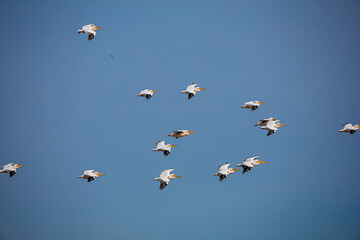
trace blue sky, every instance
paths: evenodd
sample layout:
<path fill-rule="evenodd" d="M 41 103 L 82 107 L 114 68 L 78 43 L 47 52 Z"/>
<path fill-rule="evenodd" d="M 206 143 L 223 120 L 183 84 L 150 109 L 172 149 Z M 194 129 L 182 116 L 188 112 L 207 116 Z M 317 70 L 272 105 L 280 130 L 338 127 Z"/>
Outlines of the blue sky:
<path fill-rule="evenodd" d="M 0 1 L 0 26 L 2 30 L 0 68 L 0 165 L 14 162 L 26 165 L 11 179 L 4 174 L 0 175 L 0 239 L 168 239 L 358 239 L 360 235 L 360 163 L 358 155 L 360 140 L 359 133 L 351 135 L 337 133 L 344 122 L 359 124 L 360 28 L 360 1 L 114 1 Z M 233 166 L 256 154 L 268 162 L 245 174 L 234 174 L 222 182 L 212 175 L 220 165 L 228 161 Z M 253 126 L 258 120 L 273 116 L 289 126 L 283 128 L 268 138 L 266 132 Z M 175 173 L 184 177 L 171 181 L 166 189 L 159 191 L 159 184 L 153 180 L 162 170 L 175 167 Z M 151 151 L 159 139 L 179 146 L 167 157 Z M 108 175 L 90 183 L 76 178 L 84 169 L 94 169 Z M 77 35 L 78 28 L 91 22 L 102 28 L 91 42 L 85 34 Z M 181 92 L 192 81 L 207 89 L 189 100 Z M 248 100 L 260 100 L 268 104 L 253 112 L 238 107 Z M 176 129 L 188 129 L 198 133 L 178 140 L 165 136 Z M 145 87 L 160 91 L 148 101 L 135 95 Z"/>

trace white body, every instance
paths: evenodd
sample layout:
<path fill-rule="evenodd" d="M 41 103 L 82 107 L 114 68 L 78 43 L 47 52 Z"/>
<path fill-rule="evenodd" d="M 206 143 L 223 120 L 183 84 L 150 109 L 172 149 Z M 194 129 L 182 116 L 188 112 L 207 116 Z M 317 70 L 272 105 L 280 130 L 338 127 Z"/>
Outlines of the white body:
<path fill-rule="evenodd" d="M 221 181 L 226 178 L 229 176 L 227 175 L 234 173 L 234 171 L 240 171 L 237 169 L 229 168 L 230 163 L 226 163 L 224 164 L 219 166 L 218 168 L 218 172 L 213 174 L 214 176 L 218 176 L 220 177 L 219 181 Z"/>
<path fill-rule="evenodd" d="M 237 164 L 238 167 L 242 167 L 243 168 L 243 172 L 241 173 L 244 173 L 251 170 L 254 166 L 257 166 L 261 164 L 259 163 L 269 163 L 267 162 L 257 160 L 261 157 L 260 156 L 256 156 L 254 157 L 248 158 L 243 161 L 243 163 L 239 164 Z"/>
<path fill-rule="evenodd" d="M 154 91 L 149 89 L 145 89 L 143 90 L 138 94 L 137 95 L 137 96 L 144 97 L 147 99 L 150 99 L 153 95 L 154 92 L 158 92 L 156 91 Z"/>
<path fill-rule="evenodd" d="M 0 169 L 0 173 L 8 173 L 12 171 L 16 172 L 17 168 L 16 170 L 15 165 L 14 163 L 10 163 L 6 165 L 5 165 L 1 171 Z"/>
<path fill-rule="evenodd" d="M 170 180 L 175 178 L 177 177 L 181 178 L 181 177 L 174 174 L 169 174 L 175 169 L 167 169 L 169 170 L 165 170 L 161 172 L 160 177 L 154 179 L 154 181 L 159 181 L 160 183 L 160 190 L 164 189 L 168 184 Z"/>
<path fill-rule="evenodd" d="M 198 87 L 197 88 L 197 84 L 193 83 L 193 84 L 188 85 L 185 91 L 181 91 L 181 93 L 186 94 L 188 94 L 188 99 L 190 99 L 194 96 L 197 95 L 195 94 L 201 90 L 206 90 L 206 89 Z"/>
<path fill-rule="evenodd" d="M 5 165 L 1 171 L 0 169 L 0 173 L 9 173 L 11 177 L 16 174 L 17 170 L 19 167 L 23 167 L 23 165 L 16 164 L 12 163 L 8 163 L 10 164 Z"/>
<path fill-rule="evenodd" d="M 167 136 L 175 137 L 176 139 L 181 137 L 188 136 L 190 133 L 195 134 L 195 132 L 192 132 L 188 130 L 177 130 Z"/>
<path fill-rule="evenodd" d="M 83 175 L 77 177 L 80 178 L 88 180 L 88 182 L 92 181 L 99 177 L 99 175 L 105 176 L 106 175 L 98 172 L 93 171 L 95 170 L 85 170 L 84 172 L 83 170 Z"/>
<path fill-rule="evenodd" d="M 275 121 L 270 121 L 266 123 L 266 125 L 261 127 L 261 129 L 265 129 L 269 131 L 268 132 L 267 136 L 268 136 L 274 133 L 282 126 L 286 126 L 286 125 L 279 123 L 281 122 Z"/>
<path fill-rule="evenodd" d="M 93 24 L 89 24 L 84 26 L 83 25 L 82 29 L 78 30 L 78 33 L 86 33 L 88 35 L 88 39 L 89 41 L 93 39 L 95 37 L 96 33 L 96 29 L 102 29 L 98 27 L 97 27 Z"/>
<path fill-rule="evenodd" d="M 358 129 L 359 131 L 359 128 L 360 126 L 358 125 L 353 126 L 351 123 L 348 123 L 343 125 L 343 129 L 340 129 L 339 132 L 349 132 L 350 134 L 354 134 Z"/>
<path fill-rule="evenodd" d="M 272 117 L 269 117 L 271 118 L 259 120 L 259 124 L 258 122 L 255 126 L 265 126 L 268 122 L 273 121 L 278 122 L 276 121 L 280 121 L 279 120 Z"/>
<path fill-rule="evenodd" d="M 240 107 L 242 108 L 251 109 L 253 111 L 257 109 L 260 105 L 261 104 L 265 104 L 265 103 L 258 101 L 247 101 L 249 102 L 245 102 L 243 106 Z"/>
<path fill-rule="evenodd" d="M 161 151 L 165 154 L 163 155 L 166 156 L 170 154 L 171 150 L 172 147 L 176 147 L 178 145 L 165 144 L 165 141 L 160 141 L 156 143 L 156 148 L 151 151 Z"/>

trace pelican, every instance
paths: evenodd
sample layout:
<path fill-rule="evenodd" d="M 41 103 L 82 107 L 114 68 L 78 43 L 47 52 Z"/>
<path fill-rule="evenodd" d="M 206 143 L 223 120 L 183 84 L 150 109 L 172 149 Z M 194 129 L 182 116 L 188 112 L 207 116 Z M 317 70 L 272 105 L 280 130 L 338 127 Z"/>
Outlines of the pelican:
<path fill-rule="evenodd" d="M 100 176 L 100 175 L 102 176 L 106 176 L 105 174 L 97 172 L 94 172 L 94 170 L 85 170 L 84 172 L 83 170 L 83 175 L 79 176 L 78 177 L 78 178 L 87 179 L 88 182 L 90 182 L 94 180 Z"/>
<path fill-rule="evenodd" d="M 97 29 L 102 30 L 102 28 L 98 27 L 97 27 L 93 24 L 88 24 L 90 25 L 86 25 L 82 27 L 83 28 L 78 30 L 78 34 L 83 33 L 89 34 L 88 35 L 88 39 L 89 41 L 93 39 L 95 37 L 96 33 L 96 31 Z"/>
<path fill-rule="evenodd" d="M 259 101 L 250 101 L 248 102 L 244 102 L 246 103 L 242 106 L 240 107 L 242 108 L 251 109 L 253 111 L 257 109 L 258 107 L 259 109 L 260 104 L 265 104 L 265 105 L 267 104 Z"/>
<path fill-rule="evenodd" d="M 198 92 L 200 92 L 200 90 L 208 90 L 203 88 L 198 87 L 194 87 L 198 84 L 193 83 L 190 85 L 188 85 L 185 91 L 181 91 L 181 93 L 188 94 L 188 99 L 190 99 Z"/>
<path fill-rule="evenodd" d="M 269 121 L 266 125 L 261 127 L 261 129 L 265 129 L 269 131 L 268 132 L 267 136 L 269 136 L 276 132 L 281 126 L 288 126 L 286 125 L 276 121 Z"/>
<path fill-rule="evenodd" d="M 176 147 L 179 145 L 175 145 L 167 144 L 165 146 L 165 141 L 160 141 L 156 143 L 156 148 L 151 151 L 162 151 L 164 154 L 164 156 L 168 156 L 170 153 L 172 147 Z"/>
<path fill-rule="evenodd" d="M 272 117 L 269 117 L 271 118 L 259 120 L 259 121 L 260 122 L 253 126 L 264 126 L 270 121 L 279 121 L 279 120 Z"/>
<path fill-rule="evenodd" d="M 181 137 L 187 136 L 191 133 L 192 134 L 197 134 L 194 132 L 192 132 L 188 130 L 177 130 L 167 136 L 174 137 L 177 139 Z"/>
<path fill-rule="evenodd" d="M 149 99 L 152 97 L 153 93 L 158 93 L 158 91 L 156 91 L 148 89 L 146 89 L 142 90 L 138 95 L 137 93 L 137 96 L 144 97 L 148 100 Z"/>
<path fill-rule="evenodd" d="M 10 177 L 14 176 L 16 173 L 18 168 L 20 167 L 24 167 L 24 165 L 14 164 L 15 163 L 10 163 L 6 165 L 5 165 L 1 171 L 0 169 L 0 173 L 9 173 Z"/>
<path fill-rule="evenodd" d="M 242 175 L 243 174 L 248 171 L 249 171 L 255 166 L 260 165 L 260 163 L 269 163 L 265 161 L 256 160 L 261 157 L 260 156 L 256 156 L 254 157 L 248 158 L 243 161 L 243 163 L 239 164 L 237 164 L 238 167 L 242 167 L 243 169 Z"/>
<path fill-rule="evenodd" d="M 165 170 L 162 173 L 161 171 L 160 177 L 154 179 L 154 181 L 159 181 L 160 183 L 160 190 L 164 189 L 168 184 L 171 179 L 175 179 L 177 176 L 177 178 L 181 178 L 183 177 L 173 174 L 169 174 L 174 170 L 172 167 L 171 169 Z"/>
<path fill-rule="evenodd" d="M 229 174 L 233 174 L 236 171 L 240 171 L 240 169 L 230 168 L 228 168 L 230 164 L 230 162 L 229 164 L 228 162 L 218 167 L 218 172 L 213 174 L 214 176 L 218 176 L 220 177 L 219 181 L 221 181 L 225 179 Z"/>
<path fill-rule="evenodd" d="M 350 134 L 354 134 L 358 129 L 359 131 L 360 125 L 355 125 L 354 127 L 351 123 L 347 123 L 341 126 L 343 126 L 343 129 L 339 130 L 339 132 L 349 132 Z"/>

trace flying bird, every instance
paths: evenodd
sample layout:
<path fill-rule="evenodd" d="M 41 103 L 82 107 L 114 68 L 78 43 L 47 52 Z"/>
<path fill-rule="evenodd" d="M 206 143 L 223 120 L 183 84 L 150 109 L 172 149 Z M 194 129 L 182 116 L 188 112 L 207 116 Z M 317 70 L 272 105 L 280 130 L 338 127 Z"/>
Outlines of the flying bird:
<path fill-rule="evenodd" d="M 97 172 L 94 172 L 94 170 L 85 170 L 84 172 L 83 170 L 83 175 L 79 176 L 78 177 L 78 178 L 87 179 L 88 182 L 90 182 L 94 180 L 100 176 L 100 175 L 102 176 L 106 176 L 105 174 Z"/>
<path fill-rule="evenodd" d="M 258 107 L 259 109 L 260 104 L 265 104 L 265 105 L 267 104 L 259 101 L 250 101 L 248 102 L 244 102 L 246 103 L 242 106 L 240 107 L 242 108 L 251 109 L 253 111 L 257 109 Z"/>
<path fill-rule="evenodd" d="M 6 165 L 5 165 L 1 171 L 0 169 L 0 173 L 9 173 L 10 177 L 14 176 L 16 173 L 18 168 L 20 167 L 24 167 L 24 165 L 14 164 L 15 163 L 10 163 Z"/>
<path fill-rule="evenodd" d="M 230 162 L 229 164 L 228 162 L 218 167 L 218 172 L 213 174 L 214 176 L 218 176 L 220 177 L 219 181 L 221 181 L 228 177 L 229 174 L 233 174 L 236 171 L 240 171 L 240 169 L 230 168 L 228 168 L 230 164 Z"/>
<path fill-rule="evenodd" d="M 343 129 L 339 130 L 339 132 L 349 132 L 350 134 L 354 134 L 358 129 L 359 131 L 360 125 L 355 125 L 354 127 L 351 123 L 347 123 L 341 126 L 343 126 Z"/>
<path fill-rule="evenodd" d="M 88 35 L 88 39 L 89 41 L 93 39 L 95 37 L 96 33 L 96 31 L 97 29 L 102 30 L 102 28 L 98 27 L 97 27 L 93 24 L 88 24 L 90 25 L 86 25 L 82 27 L 83 28 L 78 30 L 78 34 L 83 33 L 89 34 Z"/>
<path fill-rule="evenodd" d="M 167 136 L 174 137 L 177 139 L 181 137 L 187 136 L 191 133 L 192 134 L 197 134 L 194 132 L 192 132 L 188 130 L 177 130 Z"/>
<path fill-rule="evenodd" d="M 272 117 L 269 117 L 271 118 L 259 120 L 259 123 L 258 123 L 253 126 L 265 126 L 268 122 L 273 121 L 279 121 L 279 120 Z"/>
<path fill-rule="evenodd" d="M 254 157 L 248 158 L 243 161 L 243 163 L 239 164 L 237 164 L 238 167 L 242 167 L 243 169 L 242 175 L 243 174 L 248 171 L 249 171 L 255 166 L 261 165 L 259 164 L 262 163 L 269 163 L 265 161 L 261 161 L 257 159 L 261 157 L 260 156 L 256 156 Z"/>
<path fill-rule="evenodd" d="M 174 170 L 172 167 L 171 169 L 165 170 L 162 173 L 161 171 L 160 177 L 154 179 L 154 181 L 159 181 L 160 183 L 160 190 L 164 189 L 168 184 L 171 179 L 175 179 L 177 176 L 177 178 L 181 178 L 183 177 L 173 174 L 169 174 Z"/>
<path fill-rule="evenodd" d="M 265 129 L 269 131 L 268 132 L 267 136 L 269 136 L 276 132 L 281 126 L 288 126 L 286 125 L 276 121 L 269 121 L 266 125 L 261 127 L 261 129 Z"/>
<path fill-rule="evenodd" d="M 164 155 L 164 156 L 168 156 L 170 153 L 172 147 L 176 147 L 179 145 L 175 145 L 167 144 L 165 146 L 165 141 L 160 141 L 156 143 L 156 148 L 151 151 L 162 151 Z"/>
<path fill-rule="evenodd" d="M 137 95 L 137 96 L 144 97 L 148 100 L 149 99 L 153 96 L 153 93 L 158 93 L 158 91 L 151 90 L 149 89 L 145 89 L 143 90 L 138 94 Z"/>
<path fill-rule="evenodd" d="M 188 94 L 188 99 L 190 99 L 198 92 L 200 92 L 200 90 L 208 90 L 203 88 L 197 87 L 195 86 L 198 84 L 193 83 L 190 85 L 188 85 L 185 91 L 181 91 L 181 93 Z"/>

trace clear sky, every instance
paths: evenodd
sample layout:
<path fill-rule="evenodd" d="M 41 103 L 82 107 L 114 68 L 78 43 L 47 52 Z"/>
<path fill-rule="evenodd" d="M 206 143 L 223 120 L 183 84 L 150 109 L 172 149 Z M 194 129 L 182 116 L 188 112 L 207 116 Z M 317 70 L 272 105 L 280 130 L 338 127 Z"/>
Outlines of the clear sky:
<path fill-rule="evenodd" d="M 248 239 L 252 240 L 269 239 L 360 239 L 360 233 L 360 132 L 353 135 L 337 133 L 343 123 L 359 124 L 360 31 L 360 1 L 212 1 L 173 1 L 19 1 L 1 0 L 0 5 L 1 50 L 0 67 L 0 166 L 13 162 L 26 165 L 13 178 L 0 174 L 0 240 L 93 239 Z M 245 174 L 237 173 L 221 182 L 213 175 L 218 166 L 228 161 L 233 166 L 256 154 L 268 162 Z M 273 116 L 289 126 L 283 127 L 274 135 L 267 137 L 265 131 L 253 126 L 258 120 Z M 162 170 L 172 168 L 184 179 L 174 179 L 164 191 L 159 191 L 159 183 L 152 181 Z M 179 145 L 168 157 L 151 151 L 159 140 Z M 207 89 L 190 100 L 180 92 L 192 81 Z M 102 28 L 91 42 L 85 34 L 76 34 L 79 28 L 91 22 Z M 89 183 L 77 177 L 86 169 L 94 169 L 107 175 Z M 176 129 L 188 129 L 198 133 L 178 140 L 165 136 Z M 260 100 L 267 103 L 254 112 L 238 107 L 249 100 Z M 148 101 L 135 95 L 145 87 L 160 91 Z"/>

